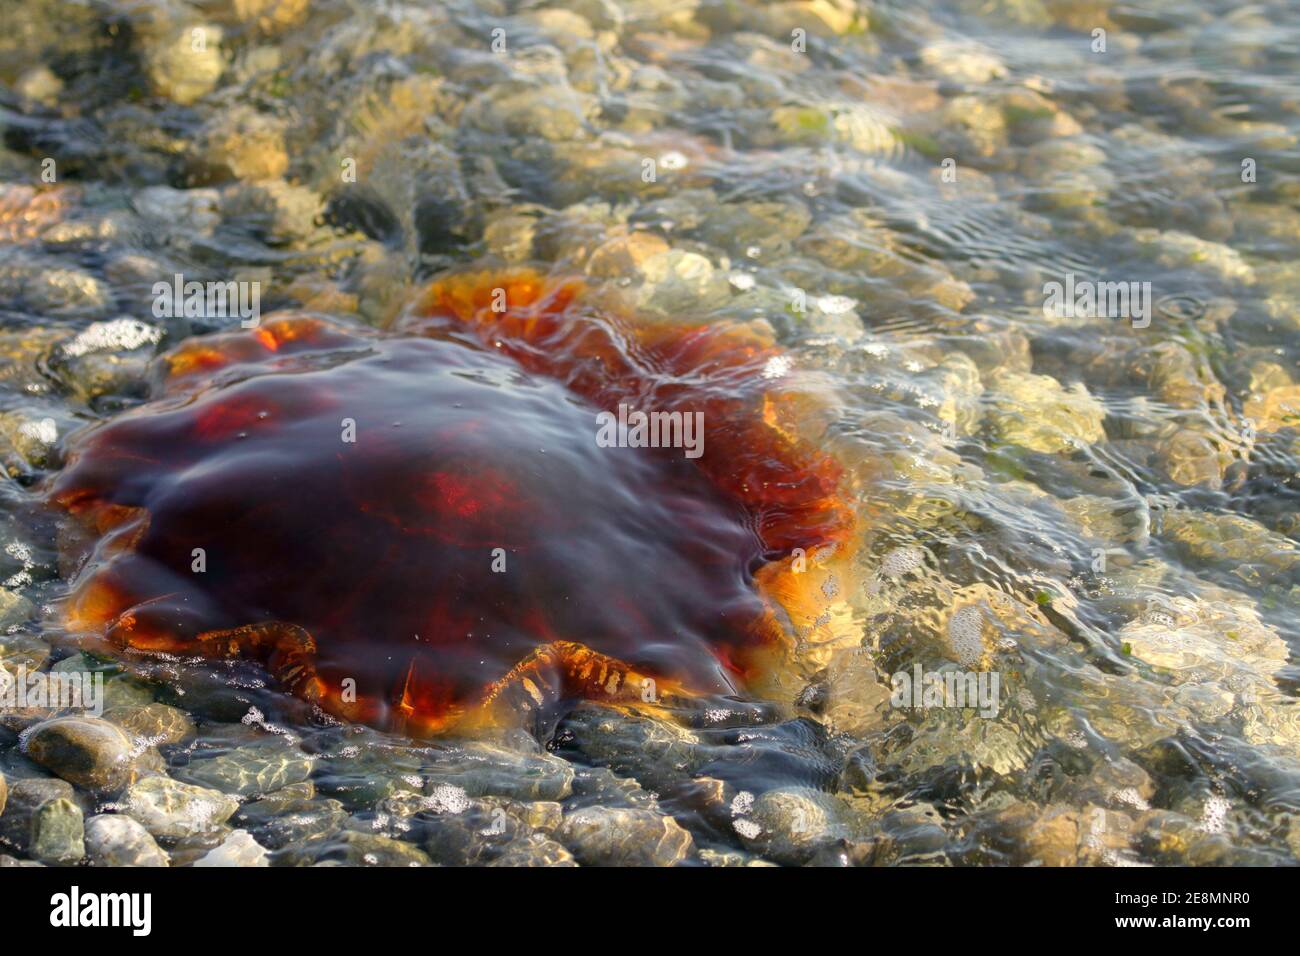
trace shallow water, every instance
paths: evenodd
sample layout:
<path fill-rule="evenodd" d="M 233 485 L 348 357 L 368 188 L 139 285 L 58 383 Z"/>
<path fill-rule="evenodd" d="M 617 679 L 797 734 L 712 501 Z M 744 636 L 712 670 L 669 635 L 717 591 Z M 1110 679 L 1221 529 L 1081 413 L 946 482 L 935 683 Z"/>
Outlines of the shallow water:
<path fill-rule="evenodd" d="M 159 772 L 235 796 L 243 804 L 204 832 L 155 834 L 176 864 L 191 862 L 245 828 L 276 863 L 556 861 L 640 863 L 1294 863 L 1300 850 L 1300 632 L 1297 476 L 1300 472 L 1300 151 L 1300 12 L 1287 3 L 831 2 L 314 3 L 15 3 L 1 45 L 0 448 L 11 479 L 3 488 L 4 660 L 74 671 L 115 665 L 106 646 L 63 631 L 59 611 L 74 569 L 59 557 L 57 519 L 38 500 L 78 429 L 138 406 L 150 392 L 149 359 L 181 341 L 241 324 L 231 308 L 169 318 L 153 286 L 184 279 L 255 284 L 263 313 L 287 306 L 384 327 L 446 268 L 524 263 L 585 279 L 648 322 L 752 322 L 785 350 L 771 381 L 793 397 L 781 426 L 841 461 L 863 541 L 835 575 L 834 614 L 794 623 L 792 657 L 771 692 L 685 713 L 629 715 L 582 704 L 540 737 L 417 742 L 323 719 L 252 665 L 162 658 L 109 678 L 109 716 L 134 734 L 136 775 Z M 0 756 L 9 783 L 46 774 L 17 736 L 41 714 L 8 714 Z M 894 691 L 918 674 L 970 678 L 978 706 Z M 126 781 L 80 789 L 84 814 L 131 805 Z M 33 855 L 0 827 L 8 854 Z"/>

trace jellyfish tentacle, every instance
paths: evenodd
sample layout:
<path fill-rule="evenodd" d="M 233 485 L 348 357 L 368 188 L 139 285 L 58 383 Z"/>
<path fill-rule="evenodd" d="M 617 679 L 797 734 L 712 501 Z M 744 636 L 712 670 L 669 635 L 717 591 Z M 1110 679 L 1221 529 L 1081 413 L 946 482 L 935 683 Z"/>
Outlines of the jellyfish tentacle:
<path fill-rule="evenodd" d="M 553 641 L 534 649 L 505 675 L 488 687 L 478 708 L 466 716 L 465 725 L 471 727 L 493 727 L 515 722 L 530 715 L 543 717 L 567 700 L 581 699 L 603 704 L 646 710 L 663 710 L 691 695 L 679 682 L 660 678 L 638 670 L 626 662 L 571 641 Z"/>
<path fill-rule="evenodd" d="M 317 647 L 314 638 L 303 627 L 280 621 L 266 621 L 234 628 L 204 632 L 197 637 L 193 645 L 195 650 L 207 657 L 243 657 L 255 659 L 262 663 L 277 681 L 289 691 L 312 701 L 320 701 L 324 689 L 315 665 Z"/>

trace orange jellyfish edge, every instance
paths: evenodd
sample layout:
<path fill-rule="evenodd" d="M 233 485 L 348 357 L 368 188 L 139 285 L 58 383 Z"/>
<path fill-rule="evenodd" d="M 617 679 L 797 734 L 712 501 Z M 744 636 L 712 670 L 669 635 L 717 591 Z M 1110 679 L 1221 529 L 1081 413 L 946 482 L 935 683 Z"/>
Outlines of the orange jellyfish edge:
<path fill-rule="evenodd" d="M 65 614 L 68 628 L 139 652 L 256 659 L 287 689 L 338 717 L 421 736 L 506 722 L 578 697 L 637 707 L 752 689 L 814 616 L 817 575 L 797 573 L 796 557 L 848 543 L 854 526 L 834 461 L 785 430 L 767 369 L 780 350 L 749 325 L 648 323 L 596 304 L 579 281 L 521 271 L 457 274 L 436 282 L 384 333 L 300 313 L 268 317 L 260 327 L 189 340 L 157 360 L 153 400 L 72 438 L 67 466 L 45 489 L 86 543 Z M 620 409 L 656 414 L 668 447 L 642 447 L 615 426 Z"/>

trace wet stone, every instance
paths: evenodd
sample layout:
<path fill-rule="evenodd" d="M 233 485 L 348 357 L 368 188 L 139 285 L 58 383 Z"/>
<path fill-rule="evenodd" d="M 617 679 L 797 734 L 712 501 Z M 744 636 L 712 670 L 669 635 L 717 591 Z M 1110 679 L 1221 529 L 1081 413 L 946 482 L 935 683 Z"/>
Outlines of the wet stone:
<path fill-rule="evenodd" d="M 928 44 L 920 50 L 920 62 L 937 76 L 967 83 L 984 83 L 1003 77 L 1007 74 L 1006 64 L 989 48 L 972 41 L 959 41 L 941 40 Z"/>
<path fill-rule="evenodd" d="M 215 88 L 225 68 L 221 47 L 222 31 L 219 26 L 207 24 L 193 24 L 158 38 L 146 51 L 144 61 L 146 72 L 155 92 L 182 105 L 188 105 L 202 98 Z"/>
<path fill-rule="evenodd" d="M 242 105 L 217 115 L 205 128 L 201 138 L 205 148 L 200 163 L 212 173 L 215 179 L 256 180 L 272 180 L 283 176 L 288 169 L 289 159 L 285 146 L 283 121 Z"/>
<path fill-rule="evenodd" d="M 41 812 L 46 806 L 57 802 L 70 803 L 76 798 L 71 784 L 59 779 L 46 777 L 15 779 L 9 778 L 7 803 L 0 821 L 0 838 L 6 844 L 26 854 L 41 837 L 42 827 L 51 826 L 51 834 L 56 833 L 59 823 L 70 816 L 65 808 L 58 809 L 45 818 Z M 47 843 L 54 843 L 54 836 L 46 836 Z"/>
<path fill-rule="evenodd" d="M 63 717 L 41 723 L 24 733 L 24 749 L 29 757 L 69 782 L 86 789 L 105 791 L 118 789 L 128 781 L 133 771 L 133 749 L 130 739 L 117 727 L 105 720 L 91 717 Z"/>
<path fill-rule="evenodd" d="M 91 863 L 98 866 L 155 867 L 165 867 L 169 865 L 168 857 L 142 825 L 128 816 L 115 814 L 99 814 L 88 819 L 85 824 L 85 840 L 87 855 Z"/>
<path fill-rule="evenodd" d="M 1193 429 L 1178 429 L 1158 445 L 1157 456 L 1162 468 L 1172 481 L 1183 486 L 1203 485 L 1215 489 L 1221 486 L 1224 466 L 1230 461 L 1229 456 L 1221 452 L 1212 438 Z"/>
<path fill-rule="evenodd" d="M 310 784 L 297 784 L 242 806 L 234 818 L 235 822 L 253 832 L 260 843 L 273 850 L 326 837 L 341 830 L 348 819 L 348 814 L 342 803 L 334 799 L 313 797 Z"/>
<path fill-rule="evenodd" d="M 239 806 L 234 798 L 215 790 L 200 787 L 178 781 L 165 776 L 148 777 L 133 785 L 124 796 L 122 811 L 141 823 L 156 839 L 176 840 L 194 833 L 212 829 L 225 823 Z"/>
<path fill-rule="evenodd" d="M 0 436 L 9 443 L 20 462 L 19 467 L 30 469 L 40 468 L 53 463 L 54 451 L 61 434 L 68 429 L 70 422 L 61 412 L 58 419 L 44 413 L 44 409 L 23 409 L 0 413 Z"/>
<path fill-rule="evenodd" d="M 1246 418 L 1254 423 L 1259 432 L 1266 433 L 1276 432 L 1285 429 L 1300 429 L 1300 385 L 1286 383 L 1265 389 L 1260 397 L 1251 399 L 1244 404 L 1243 413 Z"/>
<path fill-rule="evenodd" d="M 505 846 L 496 857 L 486 865 L 495 867 L 569 867 L 578 865 L 573 856 L 563 845 L 541 833 L 534 832 L 514 840 Z"/>
<path fill-rule="evenodd" d="M 648 312 L 668 314 L 700 314 L 722 305 L 731 294 L 727 278 L 716 271 L 712 263 L 702 255 L 681 249 L 670 249 L 648 259 L 641 268 L 646 280 L 638 295 L 638 304 Z"/>
<path fill-rule="evenodd" d="M 577 752 L 589 763 L 606 767 L 622 777 L 631 777 L 648 789 L 662 789 L 690 775 L 690 771 L 700 766 L 708 756 L 694 733 L 676 725 L 646 717 L 621 713 L 598 706 L 578 706 L 562 721 L 550 745 L 559 753 Z"/>
<path fill-rule="evenodd" d="M 1020 835 L 1025 862 L 1048 866 L 1068 866 L 1076 864 L 1078 857 L 1079 823 L 1077 811 L 1058 806 L 1049 808 L 1029 820 Z"/>
<path fill-rule="evenodd" d="M 34 238 L 51 225 L 58 223 L 76 199 L 76 192 L 59 188 L 39 190 L 27 184 L 0 183 L 0 239 L 9 242 L 21 242 Z"/>
<path fill-rule="evenodd" d="M 70 864 L 81 860 L 85 856 L 83 814 L 79 806 L 70 799 L 58 798 L 42 804 L 32 815 L 28 852 L 34 859 L 49 864 Z"/>
<path fill-rule="evenodd" d="M 251 797 L 272 792 L 309 779 L 314 761 L 295 747 L 284 743 L 277 737 L 262 742 L 240 747 L 209 757 L 196 754 L 189 764 L 176 770 L 176 777 L 191 783 L 242 797 Z"/>
<path fill-rule="evenodd" d="M 153 226 L 175 229 L 198 235 L 210 232 L 221 221 L 217 208 L 221 196 L 215 189 L 205 188 L 183 190 L 165 186 L 151 186 L 137 192 L 133 198 L 132 203 L 137 213 Z M 169 276 L 159 274 L 153 277 L 153 281 L 165 281 Z M 132 266 L 129 262 L 118 266 L 118 271 Z"/>
<path fill-rule="evenodd" d="M 276 854 L 275 865 L 306 866 L 328 864 L 338 865 L 399 867 L 426 866 L 430 864 L 428 856 L 415 845 L 380 835 L 374 835 L 351 830 L 344 830 L 332 836 L 288 847 Z"/>
<path fill-rule="evenodd" d="M 183 711 L 165 704 L 155 702 L 142 706 L 123 706 L 104 711 L 104 719 L 117 725 L 135 740 L 157 745 L 178 743 L 193 736 L 196 730 L 193 720 Z"/>
<path fill-rule="evenodd" d="M 270 865 L 268 852 L 246 831 L 236 829 L 223 842 L 193 863 L 197 867 L 265 867 Z"/>
<path fill-rule="evenodd" d="M 742 852 L 729 850 L 725 851 L 706 848 L 699 851 L 700 860 L 707 866 L 714 867 L 759 867 L 776 866 L 776 864 Z"/>
<path fill-rule="evenodd" d="M 155 687 L 148 682 L 126 674 L 114 676 L 106 676 L 104 686 L 104 709 L 108 710 L 136 706 L 145 706 L 153 702 Z M 75 665 L 90 670 L 93 665 Z"/>
<path fill-rule="evenodd" d="M 774 861 L 789 865 L 799 865 L 805 862 L 819 849 L 844 834 L 839 818 L 839 808 L 835 800 L 822 792 L 805 788 L 784 788 L 770 791 L 737 805 L 736 809 L 746 811 L 737 815 L 733 823 L 734 830 L 747 847 Z"/>
<path fill-rule="evenodd" d="M 1186 859 L 1192 845 L 1204 838 L 1204 831 L 1195 819 L 1166 809 L 1156 809 L 1142 816 L 1139 822 L 1138 844 L 1144 854 L 1161 863 L 1175 863 Z"/>
<path fill-rule="evenodd" d="M 41 270 L 30 278 L 23 287 L 23 295 L 30 309 L 42 315 L 69 318 L 104 318 L 113 308 L 112 294 L 104 283 L 90 273 L 80 269 L 55 267 Z"/>
<path fill-rule="evenodd" d="M 28 773 L 15 773 L 11 767 L 7 767 L 5 773 L 0 775 L 0 789 L 5 793 L 5 802 L 9 811 L 7 816 L 3 814 L 4 807 L 0 807 L 0 838 L 17 845 L 22 843 L 24 827 L 19 826 L 20 817 L 30 814 L 41 802 L 61 796 L 72 796 L 75 790 L 65 781 L 49 776 L 40 768 L 23 758 L 30 769 Z M 10 759 L 14 751 L 10 751 L 4 755 Z"/>
<path fill-rule="evenodd" d="M 479 804 L 466 807 L 458 812 L 439 815 L 429 822 L 423 847 L 434 862 L 452 866 L 478 865 L 495 858 L 511 843 L 528 835 L 531 829 L 501 806 L 493 807 Z"/>
<path fill-rule="evenodd" d="M 993 406 L 988 415 L 992 430 L 999 439 L 1044 453 L 1068 452 L 1081 444 L 1099 441 L 1105 436 L 1102 427 L 1105 411 L 1080 382 L 1067 389 L 1050 376 L 1014 372 L 1001 375 L 993 384 Z"/>
<path fill-rule="evenodd" d="M 269 243 L 280 244 L 306 238 L 313 234 L 324 211 L 324 204 L 321 196 L 307 187 L 291 184 L 282 179 L 270 179 L 260 182 L 230 187 L 223 193 L 221 207 L 223 215 L 228 219 L 242 222 L 264 234 Z"/>
<path fill-rule="evenodd" d="M 644 788 L 635 780 L 619 776 L 606 767 L 576 767 L 572 794 L 567 805 L 573 809 L 594 805 L 626 808 L 657 809 L 658 802 L 654 794 Z"/>
<path fill-rule="evenodd" d="M 1155 785 L 1150 776 L 1141 766 L 1124 757 L 1099 760 L 1080 788 L 1079 801 L 1107 806 L 1113 809 L 1131 811 L 1135 810 L 1144 811 L 1150 808 L 1150 801 L 1155 792 Z"/>
<path fill-rule="evenodd" d="M 672 818 L 647 810 L 589 807 L 567 815 L 557 835 L 581 864 L 595 866 L 672 866 L 690 857 L 695 850 L 693 837 Z"/>
<path fill-rule="evenodd" d="M 742 787 L 747 780 L 757 780 L 768 786 L 806 786 L 816 788 L 830 786 L 837 776 L 837 762 L 827 751 L 827 732 L 820 722 L 803 717 L 777 723 L 751 727 L 747 726 L 699 731 L 701 741 L 708 745 L 699 752 L 703 759 L 692 779 L 696 782 L 716 778 Z"/>
<path fill-rule="evenodd" d="M 942 817 L 932 805 L 919 804 L 914 806 L 886 813 L 879 821 L 880 834 L 872 850 L 872 864 L 877 865 L 917 862 L 936 862 L 941 856 L 947 843 L 947 834 L 942 824 Z"/>
<path fill-rule="evenodd" d="M 1152 257 L 1160 264 L 1170 268 L 1188 269 L 1224 283 L 1253 284 L 1256 280 L 1255 270 L 1236 250 L 1224 244 L 1207 240 L 1176 230 L 1138 229 L 1133 236 L 1141 254 Z"/>
<path fill-rule="evenodd" d="M 336 799 L 348 810 L 366 809 L 395 794 L 420 792 L 425 782 L 421 772 L 423 761 L 417 756 L 394 749 L 347 744 L 317 761 L 318 786 L 322 792 Z"/>
<path fill-rule="evenodd" d="M 0 635 L 0 663 L 12 674 L 23 666 L 30 673 L 40 669 L 49 658 L 50 647 L 47 642 L 31 635 L 17 633 Z M 0 628 L 26 619 L 33 609 L 30 601 L 7 589 L 0 589 Z M 9 616 L 3 612 L 6 607 L 13 611 Z"/>
<path fill-rule="evenodd" d="M 449 784 L 463 788 L 469 796 L 492 795 L 522 800 L 562 800 L 572 792 L 574 769 L 569 763 L 550 754 L 522 754 L 503 750 L 491 745 L 475 743 L 441 758 L 428 769 L 428 793 L 440 785 Z"/>
<path fill-rule="evenodd" d="M 1164 532 L 1188 559 L 1219 565 L 1249 582 L 1269 581 L 1300 567 L 1300 549 L 1290 540 L 1271 532 L 1259 522 L 1238 514 L 1216 514 L 1198 511 L 1177 510 L 1164 517 Z"/>
<path fill-rule="evenodd" d="M 192 866 L 223 844 L 234 830 L 226 824 L 222 824 L 193 832 L 169 842 L 168 851 L 172 867 L 187 867 Z"/>

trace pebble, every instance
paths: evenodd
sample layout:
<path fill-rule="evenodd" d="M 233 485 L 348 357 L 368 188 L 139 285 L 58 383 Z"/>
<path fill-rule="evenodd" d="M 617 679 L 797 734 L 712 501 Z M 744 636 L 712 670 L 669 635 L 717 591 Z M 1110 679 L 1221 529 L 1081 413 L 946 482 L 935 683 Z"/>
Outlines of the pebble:
<path fill-rule="evenodd" d="M 178 189 L 160 185 L 147 187 L 137 192 L 131 201 L 136 212 L 152 225 L 199 235 L 210 233 L 221 220 L 219 211 L 220 193 L 212 188 Z M 160 274 L 155 276 L 155 281 L 165 281 L 170 277 Z"/>
<path fill-rule="evenodd" d="M 332 836 L 289 847 L 279 853 L 276 860 L 278 865 L 304 866 L 326 864 L 359 866 L 406 867 L 430 865 L 429 857 L 416 846 L 393 838 L 350 830 L 344 830 Z"/>
<path fill-rule="evenodd" d="M 189 764 L 175 771 L 178 777 L 188 782 L 245 798 L 260 796 L 306 780 L 310 777 L 313 765 L 312 759 L 291 745 L 283 743 L 278 737 L 255 744 L 236 748 L 209 758 L 197 753 Z"/>
<path fill-rule="evenodd" d="M 216 87 L 226 66 L 221 46 L 223 35 L 221 27 L 211 24 L 194 23 L 176 30 L 160 38 L 147 49 L 144 58 L 145 71 L 155 91 L 181 105 L 189 105 L 204 97 Z"/>
<path fill-rule="evenodd" d="M 71 785 L 64 781 L 46 777 L 11 779 L 6 809 L 0 819 L 0 835 L 8 845 L 42 862 L 69 863 L 80 859 L 84 852 L 82 840 L 82 813 Z"/>
<path fill-rule="evenodd" d="M 250 834 L 243 830 L 234 830 L 222 843 L 195 862 L 192 866 L 201 867 L 269 867 L 269 855 L 266 849 L 259 845 Z"/>
<path fill-rule="evenodd" d="M 201 132 L 202 149 L 201 164 L 218 178 L 244 181 L 273 180 L 283 176 L 289 168 L 289 159 L 285 143 L 285 130 L 283 121 L 240 104 L 218 115 Z"/>
<path fill-rule="evenodd" d="M 1049 376 L 1028 373 L 1006 372 L 993 383 L 992 406 L 988 414 L 991 428 L 996 438 L 1036 451 L 1050 454 L 1069 452 L 1082 444 L 1100 441 L 1104 436 L 1102 425 L 1106 413 L 1100 403 L 1090 395 L 1082 382 L 1066 388 Z"/>
<path fill-rule="evenodd" d="M 300 788 L 311 785 L 298 784 L 244 805 L 235 818 L 240 825 L 255 830 L 259 840 L 270 849 L 277 850 L 292 844 L 304 843 L 332 835 L 342 829 L 348 819 L 348 813 L 340 801 L 328 798 L 318 798 L 305 794 Z"/>
<path fill-rule="evenodd" d="M 768 791 L 756 797 L 750 807 L 747 802 L 735 807 L 747 811 L 737 815 L 733 823 L 734 829 L 746 846 L 761 853 L 766 858 L 788 865 L 799 865 L 805 862 L 822 847 L 843 834 L 835 802 L 824 793 L 806 788 L 784 788 Z"/>
<path fill-rule="evenodd" d="M 524 801 L 540 800 L 549 801 L 563 800 L 571 794 L 575 770 L 567 761 L 546 753 L 534 754 L 511 752 L 486 743 L 474 743 L 466 746 L 462 753 L 451 752 L 430 768 L 426 792 L 432 793 L 437 787 L 448 784 L 463 789 L 470 797 L 488 794 Z"/>
<path fill-rule="evenodd" d="M 29 308 L 40 315 L 62 318 L 104 318 L 114 307 L 112 294 L 108 286 L 88 271 L 73 267 L 56 267 L 41 270 L 29 278 L 21 290 Z"/>
<path fill-rule="evenodd" d="M 183 711 L 165 704 L 155 702 L 142 706 L 123 706 L 105 710 L 104 719 L 117 725 L 135 740 L 153 745 L 180 743 L 194 736 L 196 732 L 195 724 L 188 714 Z"/>
<path fill-rule="evenodd" d="M 117 814 L 100 814 L 91 817 L 85 821 L 85 840 L 87 856 L 93 865 L 103 866 L 150 867 L 165 867 L 169 865 L 168 856 L 157 844 L 152 836 L 140 823 L 128 816 Z"/>
<path fill-rule="evenodd" d="M 622 809 L 592 806 L 566 816 L 557 836 L 583 866 L 672 866 L 690 857 L 695 849 L 693 837 L 672 818 L 650 810 Z"/>
<path fill-rule="evenodd" d="M 238 808 L 238 801 L 218 791 L 188 784 L 163 776 L 154 776 L 135 783 L 125 794 L 122 811 L 140 823 L 157 839 L 174 840 L 224 824 Z"/>
<path fill-rule="evenodd" d="M 30 838 L 27 849 L 33 859 L 49 864 L 68 865 L 79 861 L 85 856 L 83 813 L 79 806 L 68 798 L 57 798 L 44 803 L 33 813 L 30 823 Z"/>
<path fill-rule="evenodd" d="M 563 845 L 541 833 L 532 833 L 511 842 L 493 859 L 486 865 L 494 867 L 572 867 L 578 865 L 574 857 Z"/>
<path fill-rule="evenodd" d="M 133 750 L 131 741 L 119 728 L 102 719 L 91 717 L 60 717 L 34 726 L 24 733 L 24 751 L 30 758 L 69 782 L 86 789 L 104 791 L 116 790 L 128 782 L 133 770 Z"/>

